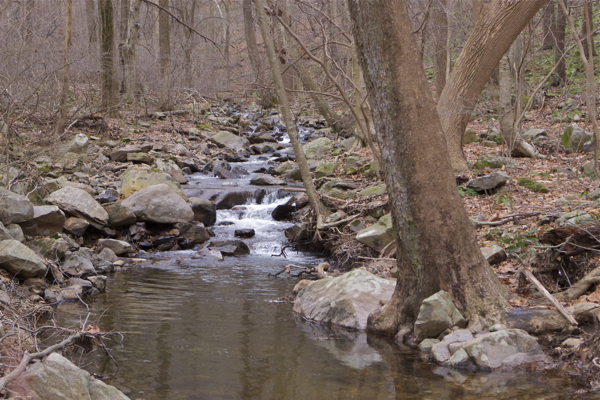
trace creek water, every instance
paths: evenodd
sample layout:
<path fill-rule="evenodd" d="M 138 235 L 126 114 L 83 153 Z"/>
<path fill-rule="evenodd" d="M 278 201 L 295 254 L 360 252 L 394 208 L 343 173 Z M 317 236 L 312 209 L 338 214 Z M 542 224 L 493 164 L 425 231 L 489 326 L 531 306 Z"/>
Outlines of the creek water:
<path fill-rule="evenodd" d="M 88 304 L 64 304 L 57 309 L 58 322 L 64 326 L 78 327 L 85 319 L 104 330 L 122 332 L 125 336 L 121 343 L 106 343 L 117 365 L 99 349 L 78 359 L 91 372 L 109 377 L 107 382 L 121 389 L 132 399 L 164 400 L 199 399 L 552 399 L 571 398 L 577 388 L 567 379 L 555 375 L 505 372 L 477 374 L 451 370 L 422 361 L 416 351 L 396 345 L 392 339 L 325 327 L 305 320 L 293 314 L 291 304 L 278 302 L 279 298 L 290 294 L 297 279 L 281 276 L 276 278 L 267 276 L 288 264 L 315 265 L 323 260 L 316 255 L 287 251 L 287 258 L 271 256 L 279 253 L 284 239 L 283 230 L 290 224 L 273 221 L 270 215 L 276 205 L 286 201 L 286 193 L 275 188 L 261 193 L 259 205 L 254 202 L 228 210 L 219 210 L 215 231 L 219 239 L 233 237 L 234 229 L 255 228 L 256 237 L 246 241 L 252 250 L 250 255 L 215 261 L 194 257 L 195 251 L 179 251 L 148 254 L 147 262 L 130 267 L 109 277 L 106 293 L 86 300 Z M 188 196 L 199 190 L 239 190 L 249 187 L 250 176 L 236 182 L 237 188 L 223 188 L 223 181 L 197 174 L 186 189 Z M 254 158 L 252 168 L 262 163 Z"/>

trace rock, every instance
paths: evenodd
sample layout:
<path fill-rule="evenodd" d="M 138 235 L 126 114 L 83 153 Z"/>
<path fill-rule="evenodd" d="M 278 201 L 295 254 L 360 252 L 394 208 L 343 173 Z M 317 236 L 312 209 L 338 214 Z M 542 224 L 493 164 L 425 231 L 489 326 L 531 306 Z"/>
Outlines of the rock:
<path fill-rule="evenodd" d="M 165 172 L 144 166 L 132 166 L 125 171 L 121 176 L 120 192 L 127 198 L 136 192 L 150 186 L 162 184 L 169 186 L 174 191 L 184 200 L 187 201 L 187 197 L 182 193 L 179 183 L 175 182 L 171 175 Z"/>
<path fill-rule="evenodd" d="M 105 291 L 106 287 L 107 277 L 105 276 L 91 276 L 86 279 L 91 282 L 93 286 L 101 292 Z"/>
<path fill-rule="evenodd" d="M 561 347 L 571 350 L 576 350 L 580 348 L 583 343 L 583 340 L 579 338 L 568 338 L 561 343 Z"/>
<path fill-rule="evenodd" d="M 548 189 L 542 184 L 532 179 L 524 177 L 520 177 L 517 181 L 517 184 L 530 190 L 537 193 L 548 193 Z"/>
<path fill-rule="evenodd" d="M 588 199 L 594 201 L 600 199 L 600 188 L 598 188 L 589 193 L 586 197 Z"/>
<path fill-rule="evenodd" d="M 297 296 L 299 292 L 309 285 L 314 281 L 307 279 L 302 279 L 295 285 L 292 291 L 292 295 L 295 296 Z"/>
<path fill-rule="evenodd" d="M 510 178 L 506 173 L 502 172 L 493 172 L 491 174 L 471 180 L 467 183 L 467 187 L 475 190 L 479 192 L 483 192 L 492 190 L 504 185 Z"/>
<path fill-rule="evenodd" d="M 574 211 L 562 213 L 559 213 L 559 218 L 555 221 L 556 226 L 561 227 L 575 226 L 590 223 L 594 220 L 594 217 L 582 210 L 574 210 Z"/>
<path fill-rule="evenodd" d="M 454 326 L 464 327 L 466 322 L 457 308 L 453 304 L 449 294 L 444 291 L 440 291 L 424 300 L 421 306 L 417 320 L 414 327 L 415 334 L 418 340 L 429 338 L 434 338 L 438 336 L 445 330 Z"/>
<path fill-rule="evenodd" d="M 97 256 L 97 259 L 108 262 L 112 263 L 117 261 L 118 260 L 118 256 L 116 255 L 114 251 L 109 248 L 103 248 Z"/>
<path fill-rule="evenodd" d="M 436 344 L 440 343 L 440 340 L 431 338 L 427 338 L 429 339 L 424 339 L 418 346 L 419 350 L 422 352 L 427 353 L 431 353 L 432 349 Z"/>
<path fill-rule="evenodd" d="M 498 147 L 498 143 L 497 143 L 494 141 L 489 140 L 485 140 L 480 143 L 485 147 L 492 148 Z"/>
<path fill-rule="evenodd" d="M 155 163 L 156 163 L 157 168 L 170 175 L 172 179 L 176 182 L 180 184 L 184 184 L 188 183 L 188 180 L 183 173 L 177 163 L 171 160 L 167 160 L 157 159 Z"/>
<path fill-rule="evenodd" d="M 243 138 L 236 135 L 227 131 L 220 131 L 211 137 L 209 140 L 220 148 L 228 148 L 237 151 L 244 149 L 249 147 L 250 143 L 248 139 Z"/>
<path fill-rule="evenodd" d="M 447 335 L 438 343 L 433 346 L 431 350 L 433 358 L 439 363 L 443 363 L 451 358 L 451 357 L 460 346 L 456 347 L 450 346 L 454 343 L 460 343 L 468 341 L 474 339 L 473 335 L 470 330 L 462 329 L 453 332 Z"/>
<path fill-rule="evenodd" d="M 499 264 L 507 259 L 507 255 L 503 248 L 498 245 L 493 245 L 488 247 L 481 247 L 480 249 L 482 253 L 490 265 L 494 265 Z"/>
<path fill-rule="evenodd" d="M 253 185 L 262 186 L 287 185 L 287 183 L 283 180 L 267 174 L 263 174 L 251 179 L 250 183 Z"/>
<path fill-rule="evenodd" d="M 34 216 L 33 205 L 27 198 L 4 188 L 0 188 L 0 222 L 6 225 L 30 220 Z"/>
<path fill-rule="evenodd" d="M 22 228 L 17 224 L 10 224 L 5 227 L 5 228 L 9 233 L 12 237 L 12 238 L 17 240 L 22 243 L 24 242 L 24 236 Z M 5 239 L 0 239 L 0 240 L 4 240 Z"/>
<path fill-rule="evenodd" d="M 356 240 L 361 243 L 379 252 L 395 239 L 395 235 L 393 227 L 391 214 L 387 214 L 379 219 L 378 222 L 360 231 L 356 236 Z"/>
<path fill-rule="evenodd" d="M 288 219 L 295 210 L 296 212 L 296 207 L 288 203 L 284 204 L 281 204 L 275 207 L 271 214 L 271 217 L 276 221 L 282 221 Z"/>
<path fill-rule="evenodd" d="M 196 244 L 200 244 L 205 242 L 209 240 L 210 236 L 203 223 L 200 222 L 196 223 L 189 223 L 185 224 L 185 226 L 181 228 L 181 235 L 192 244 L 191 248 Z"/>
<path fill-rule="evenodd" d="M 316 167 L 315 174 L 315 178 L 318 179 L 323 177 L 330 176 L 334 175 L 335 171 L 338 166 L 338 162 L 324 162 L 320 164 Z"/>
<path fill-rule="evenodd" d="M 333 143 L 330 139 L 326 138 L 320 138 L 309 142 L 303 146 L 303 149 L 307 159 L 322 159 L 329 155 L 334 149 Z"/>
<path fill-rule="evenodd" d="M 216 205 L 213 201 L 192 197 L 189 200 L 191 207 L 194 214 L 194 220 L 202 223 L 206 226 L 213 226 L 215 223 L 217 218 L 216 209 Z"/>
<path fill-rule="evenodd" d="M 80 218 L 75 217 L 71 217 L 66 220 L 63 226 L 64 230 L 73 235 L 77 237 L 80 237 L 84 235 L 86 231 L 90 224 L 87 220 Z"/>
<path fill-rule="evenodd" d="M 526 141 L 531 141 L 541 136 L 546 136 L 547 134 L 546 130 L 544 129 L 532 128 L 523 133 L 522 136 Z"/>
<path fill-rule="evenodd" d="M 500 368 L 513 368 L 520 365 L 534 363 L 543 362 L 546 357 L 536 339 L 520 329 L 508 329 L 481 335 L 474 339 L 466 342 L 461 347 L 480 370 L 492 370 Z M 464 354 L 459 356 L 464 358 Z M 452 359 L 448 362 L 452 363 Z"/>
<path fill-rule="evenodd" d="M 287 161 L 282 163 L 273 169 L 273 174 L 276 175 L 282 175 L 289 171 L 293 170 L 294 168 L 298 168 L 297 164 L 291 161 Z"/>
<path fill-rule="evenodd" d="M 517 163 L 514 159 L 506 157 L 486 155 L 482 155 L 474 164 L 474 168 L 479 169 L 491 168 L 495 169 L 499 169 L 505 166 L 508 168 L 517 168 Z"/>
<path fill-rule="evenodd" d="M 381 185 L 368 187 L 359 192 L 360 195 L 367 196 L 375 196 L 385 194 L 387 193 L 387 188 L 385 184 Z"/>
<path fill-rule="evenodd" d="M 138 221 L 142 221 L 168 224 L 166 223 L 188 222 L 194 219 L 194 213 L 187 203 L 183 200 L 168 186 L 164 184 L 157 185 L 146 187 L 130 196 L 122 202 L 122 206 L 131 210 L 136 216 Z"/>
<path fill-rule="evenodd" d="M 575 126 L 568 126 L 565 130 L 561 138 L 561 144 L 567 149 L 574 151 L 579 151 L 583 150 L 584 144 L 592 139 L 592 134 L 579 127 Z"/>
<path fill-rule="evenodd" d="M 380 278 L 362 268 L 358 268 L 338 277 L 318 280 L 310 284 L 298 293 L 293 310 L 307 319 L 318 321 L 325 324 L 331 324 L 347 328 L 362 330 L 366 329 L 368 316 L 381 308 L 382 304 L 390 300 L 395 288 L 395 282 Z"/>
<path fill-rule="evenodd" d="M 133 249 L 130 244 L 124 241 L 112 239 L 99 239 L 97 244 L 101 247 L 111 249 L 117 256 L 121 256 L 126 255 L 133 252 Z"/>
<path fill-rule="evenodd" d="M 15 239 L 9 230 L 0 222 L 0 241 L 5 240 L 13 240 Z"/>
<path fill-rule="evenodd" d="M 112 161 L 120 162 L 124 162 L 127 161 L 128 155 L 128 154 L 133 153 L 140 153 L 142 152 L 142 148 L 138 146 L 134 145 L 131 145 L 118 149 L 112 151 L 109 156 Z"/>
<path fill-rule="evenodd" d="M 248 139 L 250 144 L 258 144 L 268 142 L 276 143 L 277 139 L 270 135 L 266 133 L 262 132 L 256 132 L 251 135 Z"/>
<path fill-rule="evenodd" d="M 96 271 L 93 265 L 91 260 L 87 254 L 81 251 L 76 251 L 67 256 L 62 266 L 62 269 L 64 273 L 72 277 L 79 277 L 84 278 L 91 275 L 96 275 Z"/>
<path fill-rule="evenodd" d="M 68 180 L 63 176 L 60 177 L 53 180 L 49 180 L 45 182 L 44 187 L 47 191 L 51 193 L 66 187 L 74 187 L 83 190 L 92 196 L 96 196 L 96 190 L 89 185 L 77 182 L 73 182 Z"/>
<path fill-rule="evenodd" d="M 154 159 L 150 154 L 146 153 L 139 152 L 139 153 L 135 152 L 137 153 L 128 153 L 126 159 L 126 160 L 131 162 L 135 164 L 147 164 L 151 165 L 154 163 Z"/>
<path fill-rule="evenodd" d="M 90 145 L 88 136 L 83 133 L 78 134 L 66 144 L 61 148 L 60 153 L 63 154 L 71 152 L 71 153 L 80 154 L 85 153 Z"/>
<path fill-rule="evenodd" d="M 234 235 L 235 237 L 244 238 L 251 238 L 255 236 L 255 230 L 253 229 L 240 229 L 234 231 Z"/>
<path fill-rule="evenodd" d="M 23 279 L 39 277 L 43 277 L 46 273 L 47 269 L 45 265 L 36 253 L 28 247 L 18 241 L 13 239 L 0 241 L 0 268 L 4 269 L 13 275 Z"/>
<path fill-rule="evenodd" d="M 356 193 L 347 189 L 352 189 L 352 187 L 345 185 L 342 181 L 336 180 L 332 180 L 325 183 L 319 188 L 319 192 L 321 192 L 328 196 L 337 198 L 345 200 L 351 199 L 355 197 Z"/>
<path fill-rule="evenodd" d="M 94 200 L 92 196 L 83 190 L 73 187 L 65 187 L 49 195 L 45 200 L 49 203 L 56 205 L 67 214 L 86 219 L 95 227 L 99 229 L 108 223 L 108 214 L 100 204 Z"/>
<path fill-rule="evenodd" d="M 356 174 L 364 167 L 370 163 L 370 160 L 354 156 L 350 156 L 346 158 L 346 162 L 344 168 L 344 173 L 347 175 Z"/>
<path fill-rule="evenodd" d="M 34 236 L 47 236 L 56 233 L 62 232 L 66 217 L 62 210 L 57 206 L 33 206 L 33 217 L 27 221 L 19 223 L 19 225 L 25 235 Z"/>
<path fill-rule="evenodd" d="M 105 211 L 107 212 L 109 217 L 108 221 L 107 226 L 111 228 L 115 228 L 124 226 L 128 226 L 137 223 L 137 218 L 135 213 L 128 208 L 123 206 L 121 202 L 118 202 L 110 204 L 104 206 Z"/>
<path fill-rule="evenodd" d="M 62 260 L 69 248 L 68 242 L 62 239 L 47 238 L 44 238 L 33 241 L 30 245 L 30 248 L 44 258 L 48 260 L 56 262 L 57 261 Z"/>
<path fill-rule="evenodd" d="M 129 398 L 115 388 L 104 383 L 90 376 L 88 372 L 78 368 L 68 360 L 57 353 L 52 353 L 42 361 L 31 365 L 12 382 L 6 388 L 14 395 L 32 400 L 107 400 L 128 400 Z"/>
<path fill-rule="evenodd" d="M 466 145 L 466 144 L 470 144 L 475 143 L 479 141 L 479 138 L 477 134 L 474 130 L 470 129 L 466 129 L 462 139 L 462 143 Z"/>
<path fill-rule="evenodd" d="M 240 240 L 223 240 L 217 241 L 213 240 L 208 246 L 219 251 L 224 255 L 231 256 L 236 256 L 249 254 L 250 250 L 246 244 Z"/>
<path fill-rule="evenodd" d="M 113 189 L 108 189 L 104 191 L 99 195 L 95 197 L 95 199 L 99 204 L 112 203 L 118 201 L 119 194 L 117 190 Z"/>

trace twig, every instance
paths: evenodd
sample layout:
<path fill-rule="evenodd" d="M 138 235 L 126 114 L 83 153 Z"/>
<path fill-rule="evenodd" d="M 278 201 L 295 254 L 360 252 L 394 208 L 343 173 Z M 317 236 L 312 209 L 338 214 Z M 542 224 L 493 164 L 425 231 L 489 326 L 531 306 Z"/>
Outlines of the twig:
<path fill-rule="evenodd" d="M 539 212 L 534 212 L 530 213 L 522 213 L 509 215 L 502 219 L 497 221 L 482 221 L 472 220 L 472 222 L 475 227 L 488 226 L 498 226 L 506 224 L 510 222 L 516 222 L 516 218 L 520 217 L 524 218 L 536 216 L 540 214 Z"/>
<path fill-rule="evenodd" d="M 523 273 L 550 302 L 554 305 L 561 314 L 573 325 L 578 325 L 578 323 L 572 315 L 562 306 L 558 300 L 551 295 L 535 277 L 532 272 L 522 267 L 519 268 L 519 272 Z"/>

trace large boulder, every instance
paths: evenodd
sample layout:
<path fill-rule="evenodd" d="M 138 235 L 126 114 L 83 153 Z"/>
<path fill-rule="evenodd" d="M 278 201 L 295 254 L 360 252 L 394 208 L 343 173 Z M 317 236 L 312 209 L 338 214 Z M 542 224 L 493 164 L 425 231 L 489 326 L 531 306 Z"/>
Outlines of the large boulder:
<path fill-rule="evenodd" d="M 585 143 L 592 139 L 592 133 L 588 132 L 581 128 L 576 126 L 568 126 L 565 130 L 561 138 L 561 143 L 564 147 L 573 151 L 579 151 L 583 150 Z"/>
<path fill-rule="evenodd" d="M 16 239 L 11 232 L 11 231 L 0 222 L 0 241 L 5 240 L 11 240 Z"/>
<path fill-rule="evenodd" d="M 0 242 L 0 267 L 6 270 L 13 275 L 23 279 L 31 278 L 42 277 L 46 274 L 47 268 L 45 265 L 36 253 L 28 247 L 16 240 L 4 240 Z"/>
<path fill-rule="evenodd" d="M 502 368 L 507 369 L 516 367 L 520 365 L 536 363 L 542 363 L 546 358 L 546 356 L 535 338 L 531 336 L 525 331 L 518 329 L 506 329 L 495 332 L 479 335 L 475 338 L 455 346 L 451 346 L 453 353 L 449 360 L 444 364 L 450 366 L 472 368 L 474 365 L 477 369 L 489 371 Z"/>
<path fill-rule="evenodd" d="M 493 190 L 502 186 L 506 184 L 510 178 L 506 173 L 500 171 L 498 172 L 494 172 L 488 175 L 476 178 L 471 180 L 467 183 L 467 187 L 473 189 L 478 192 L 483 192 Z"/>
<path fill-rule="evenodd" d="M 449 294 L 444 291 L 440 291 L 422 301 L 422 304 L 420 308 L 418 317 L 415 323 L 414 328 L 415 336 L 420 340 L 427 338 L 435 338 L 445 330 L 454 326 L 462 327 L 466 326 L 466 322 L 459 310 L 455 307 Z"/>
<path fill-rule="evenodd" d="M 188 222 L 194 219 L 194 213 L 188 204 L 174 191 L 168 186 L 164 184 L 160 184 L 144 188 L 130 196 L 122 202 L 123 207 L 129 208 L 136 216 L 138 221 L 169 224 L 167 223 Z"/>
<path fill-rule="evenodd" d="M 379 219 L 378 222 L 358 232 L 356 236 L 356 240 L 361 243 L 377 251 L 381 251 L 382 250 L 395 239 L 395 236 L 393 227 L 391 214 L 387 214 Z"/>
<path fill-rule="evenodd" d="M 62 210 L 57 206 L 34 206 L 33 209 L 34 213 L 32 218 L 19 224 L 24 234 L 31 236 L 48 236 L 54 233 L 58 233 L 62 232 L 66 217 Z"/>
<path fill-rule="evenodd" d="M 228 256 L 235 256 L 246 255 L 250 253 L 250 249 L 243 241 L 235 239 L 236 240 L 214 240 L 208 245 L 215 250 L 218 250 L 222 254 Z"/>
<path fill-rule="evenodd" d="M 137 218 L 133 212 L 129 209 L 123 206 L 121 202 L 115 202 L 115 203 L 104 205 L 104 208 L 107 212 L 109 216 L 108 225 L 109 227 L 114 228 L 131 225 L 137 222 Z"/>
<path fill-rule="evenodd" d="M 85 191 L 92 196 L 96 196 L 97 193 L 95 189 L 89 185 L 78 182 L 69 181 L 66 177 L 62 176 L 60 178 L 48 180 L 44 182 L 43 187 L 48 193 L 51 193 L 61 189 L 62 188 L 69 186 L 84 190 Z"/>
<path fill-rule="evenodd" d="M 91 275 L 96 275 L 96 271 L 89 256 L 85 253 L 81 251 L 76 251 L 68 255 L 65 260 L 62 266 L 63 272 L 70 276 L 75 277 L 80 277 L 84 278 Z"/>
<path fill-rule="evenodd" d="M 184 175 L 180 167 L 174 161 L 168 160 L 157 159 L 155 164 L 157 168 L 168 174 L 172 177 L 174 181 L 180 184 L 184 184 L 188 183 L 188 179 Z"/>
<path fill-rule="evenodd" d="M 10 393 L 24 399 L 35 400 L 127 400 L 130 399 L 117 389 L 102 382 L 90 376 L 88 372 L 79 368 L 62 356 L 56 353 L 52 353 L 45 360 L 31 365 L 6 387 Z"/>
<path fill-rule="evenodd" d="M 189 199 L 194 216 L 194 220 L 201 222 L 206 226 L 212 226 L 215 224 L 217 217 L 216 208 L 216 204 L 212 201 L 199 198 L 193 197 Z"/>
<path fill-rule="evenodd" d="M 0 222 L 6 225 L 29 220 L 33 217 L 33 204 L 25 197 L 10 191 L 4 188 L 0 188 Z"/>
<path fill-rule="evenodd" d="M 238 151 L 249 147 L 250 143 L 247 139 L 238 136 L 230 132 L 226 131 L 220 131 L 211 137 L 210 141 L 220 148 L 228 148 L 233 150 Z"/>
<path fill-rule="evenodd" d="M 134 153 L 139 153 L 143 152 L 142 147 L 134 145 L 129 145 L 122 148 L 116 149 L 111 152 L 109 157 L 110 157 L 112 161 L 123 162 L 127 161 L 128 155 Z"/>
<path fill-rule="evenodd" d="M 80 154 L 86 152 L 90 144 L 88 136 L 82 133 L 78 134 L 66 144 L 61 148 L 60 153 L 63 154 L 71 152 L 72 153 Z"/>
<path fill-rule="evenodd" d="M 268 174 L 263 174 L 251 179 L 250 183 L 253 185 L 262 186 L 267 186 L 288 185 L 285 181 L 281 179 Z"/>
<path fill-rule="evenodd" d="M 144 188 L 161 184 L 167 185 L 184 200 L 188 200 L 181 190 L 179 183 L 175 182 L 171 175 L 163 171 L 143 166 L 132 166 L 125 171 L 121 176 L 120 192 L 126 197 L 127 197 Z"/>
<path fill-rule="evenodd" d="M 395 282 L 380 278 L 362 268 L 358 268 L 335 278 L 327 278 L 313 282 L 299 292 L 293 310 L 297 313 L 308 319 L 352 329 L 364 330 L 367 326 L 367 319 L 370 314 L 380 309 L 382 305 L 390 300 L 395 288 Z"/>
<path fill-rule="evenodd" d="M 304 145 L 303 149 L 307 159 L 322 159 L 329 155 L 334 149 L 333 143 L 330 139 L 326 138 L 320 138 L 312 141 Z"/>
<path fill-rule="evenodd" d="M 49 203 L 56 205 L 67 214 L 86 219 L 95 227 L 99 229 L 106 225 L 108 221 L 108 214 L 100 204 L 88 193 L 83 190 L 73 187 L 65 187 L 47 196 L 45 200 Z"/>
<path fill-rule="evenodd" d="M 128 243 L 124 241 L 113 239 L 99 239 L 98 244 L 100 247 L 107 248 L 111 250 L 118 256 L 126 255 L 133 252 L 132 246 Z"/>
<path fill-rule="evenodd" d="M 66 240 L 62 239 L 46 238 L 42 238 L 36 240 L 31 243 L 30 248 L 35 251 L 43 257 L 48 260 L 52 261 L 56 261 L 61 260 L 69 249 L 69 244 Z"/>

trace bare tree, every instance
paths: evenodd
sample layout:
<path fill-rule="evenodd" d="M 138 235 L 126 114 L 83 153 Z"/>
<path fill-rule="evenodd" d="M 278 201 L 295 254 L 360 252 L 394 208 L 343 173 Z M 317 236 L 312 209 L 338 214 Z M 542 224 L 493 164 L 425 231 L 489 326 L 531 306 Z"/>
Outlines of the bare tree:
<path fill-rule="evenodd" d="M 60 110 L 56 125 L 55 131 L 57 135 L 62 134 L 66 123 L 68 106 L 67 103 L 70 81 L 69 65 L 70 61 L 70 48 L 72 43 L 73 23 L 73 7 L 72 0 L 66 0 L 65 7 L 65 32 L 63 52 L 62 83 L 59 105 Z"/>
<path fill-rule="evenodd" d="M 562 8 L 559 6 L 557 11 L 556 22 L 554 33 L 554 37 L 555 41 L 554 45 L 555 53 L 555 63 L 557 64 L 557 68 L 555 69 L 553 85 L 558 86 L 563 86 L 566 82 L 566 72 L 565 49 L 566 25 L 566 16 Z"/>
<path fill-rule="evenodd" d="M 93 0 L 85 0 L 86 14 L 86 18 L 88 33 L 88 40 L 91 48 L 95 48 L 98 40 L 98 32 L 96 16 L 96 8 Z"/>
<path fill-rule="evenodd" d="M 161 84 L 161 88 L 159 98 L 159 109 L 164 110 L 170 110 L 172 106 L 171 90 L 170 85 L 172 69 L 171 68 L 170 20 L 170 16 L 165 10 L 169 10 L 169 0 L 160 0 L 158 5 L 162 8 L 159 11 L 158 24 L 159 34 L 159 65 Z"/>
<path fill-rule="evenodd" d="M 121 91 L 126 102 L 130 103 L 134 101 L 134 93 L 136 82 L 136 68 L 135 64 L 136 58 L 136 45 L 138 40 L 140 24 L 139 19 L 141 0 L 121 0 L 130 4 L 130 9 L 128 12 L 127 25 L 121 42 L 119 46 L 123 71 L 121 87 Z"/>
<path fill-rule="evenodd" d="M 114 67 L 115 40 L 114 33 L 113 0 L 99 0 L 98 4 L 100 24 L 100 47 L 101 59 L 102 81 L 102 109 L 113 115 L 116 111 L 115 107 L 118 103 L 118 97 L 116 91 L 116 83 Z"/>

